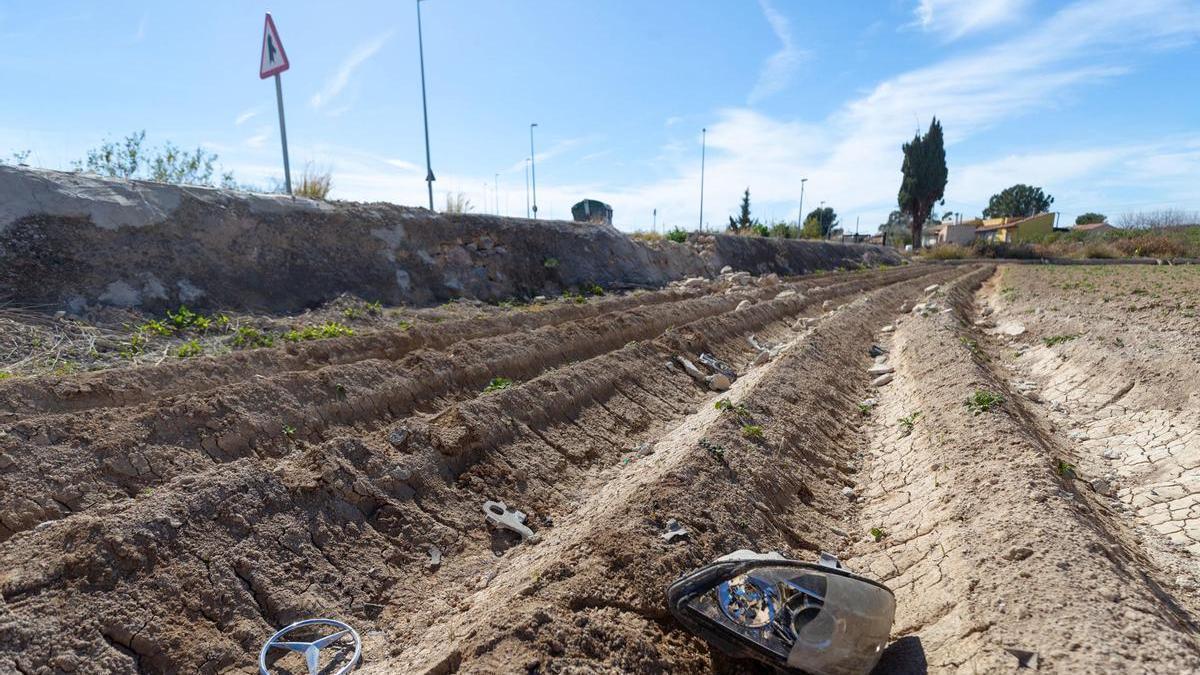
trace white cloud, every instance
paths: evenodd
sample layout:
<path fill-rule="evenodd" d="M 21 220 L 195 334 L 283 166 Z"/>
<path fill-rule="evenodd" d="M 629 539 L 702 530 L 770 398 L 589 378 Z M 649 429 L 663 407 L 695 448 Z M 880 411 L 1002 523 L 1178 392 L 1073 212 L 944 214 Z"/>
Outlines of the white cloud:
<path fill-rule="evenodd" d="M 264 147 L 267 141 L 271 137 L 273 130 L 269 125 L 259 127 L 255 130 L 255 134 L 245 140 L 244 145 L 249 148 L 256 149 Z"/>
<path fill-rule="evenodd" d="M 327 80 L 322 89 L 313 95 L 310 100 L 311 107 L 319 109 L 338 96 L 347 85 L 356 70 L 379 51 L 394 34 L 390 31 L 358 46 L 341 64 L 332 77 Z"/>
<path fill-rule="evenodd" d="M 261 113 L 261 107 L 254 107 L 246 110 L 237 115 L 234 121 L 235 126 L 240 126 L 247 122 L 256 116 Z"/>
<path fill-rule="evenodd" d="M 143 14 L 139 21 L 135 35 L 135 41 L 140 42 L 145 38 L 148 20 L 148 15 Z"/>
<path fill-rule="evenodd" d="M 914 11 L 918 25 L 925 31 L 942 35 L 946 40 L 953 40 L 975 32 L 1016 22 L 1023 15 L 1030 4 L 1030 0 L 921 0 Z"/>
<path fill-rule="evenodd" d="M 771 5 L 768 0 L 760 0 L 760 6 L 772 30 L 781 43 L 781 48 L 766 60 L 760 72 L 756 83 L 748 97 L 748 104 L 753 105 L 787 87 L 797 68 L 805 56 L 804 52 L 795 45 L 789 21 Z"/>

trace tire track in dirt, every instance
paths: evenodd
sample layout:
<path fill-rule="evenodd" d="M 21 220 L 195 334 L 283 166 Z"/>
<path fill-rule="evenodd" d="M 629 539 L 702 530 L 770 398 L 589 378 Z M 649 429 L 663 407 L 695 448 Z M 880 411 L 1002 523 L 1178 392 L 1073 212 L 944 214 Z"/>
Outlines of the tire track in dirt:
<path fill-rule="evenodd" d="M 108 501 L 132 497 L 174 476 L 201 470 L 212 462 L 226 462 L 247 457 L 277 457 L 287 453 L 297 440 L 320 441 L 333 429 L 364 424 L 376 425 L 400 418 L 432 403 L 436 409 L 458 396 L 477 394 L 493 376 L 529 379 L 547 370 L 610 351 L 630 341 L 651 338 L 670 328 L 728 312 L 741 302 L 774 296 L 786 287 L 754 289 L 749 294 L 711 295 L 549 326 L 524 334 L 518 343 L 501 336 L 453 344 L 446 351 L 420 350 L 396 362 L 373 360 L 234 383 L 197 395 L 173 398 L 127 409 L 35 416 L 0 428 L 0 452 L 15 459 L 0 477 L 0 520 L 0 540 L 46 521 L 87 510 Z M 806 284 L 809 294 L 772 302 L 776 314 L 746 313 L 744 320 L 766 321 L 825 299 L 922 273 L 916 269 L 903 269 L 853 278 L 816 289 Z"/>
<path fill-rule="evenodd" d="M 1038 419 L 992 369 L 995 360 L 983 351 L 969 327 L 972 293 L 983 279 L 974 275 L 946 288 L 936 300 L 953 311 L 901 319 L 891 344 L 895 381 L 882 391 L 870 425 L 871 447 L 863 480 L 856 486 L 863 503 L 848 565 L 884 581 L 896 592 L 898 609 L 893 639 L 910 641 L 905 653 L 886 666 L 901 670 L 928 668 L 929 672 L 998 671 L 1015 669 L 1022 663 L 1049 672 L 1191 672 L 1200 666 L 1196 620 L 1164 591 L 1153 567 L 1108 510 L 1092 494 L 1056 471 L 1057 462 L 1071 455 L 1043 430 Z M 975 391 L 993 392 L 1004 397 L 1002 405 L 976 415 L 964 404 Z M 896 420 L 920 412 L 910 434 Z M 879 542 L 862 533 L 877 527 Z"/>
<path fill-rule="evenodd" d="M 368 429 L 340 425 L 329 430 L 343 437 L 301 447 L 278 459 L 248 456 L 170 478 L 137 499 L 114 501 L 14 537 L 0 546 L 0 590 L 10 611 L 31 624 L 0 623 L 0 643 L 21 650 L 0 656 L 33 664 L 54 654 L 61 635 L 120 634 L 131 625 L 148 625 L 129 646 L 147 670 L 217 669 L 245 661 L 272 627 L 316 612 L 340 614 L 384 629 L 417 630 L 407 617 L 461 611 L 514 544 L 501 535 L 482 536 L 481 499 L 501 497 L 530 512 L 534 528 L 550 532 L 596 489 L 626 475 L 633 466 L 615 466 L 631 441 L 657 437 L 711 395 L 662 365 L 682 344 L 708 345 L 729 361 L 750 360 L 746 337 L 751 331 L 770 342 L 790 337 L 789 320 L 810 302 L 784 298 L 690 322 L 669 334 L 563 365 L 510 390 L 460 402 L 422 428 L 415 418 L 406 443 L 387 443 L 386 416 L 363 419 Z M 128 657 L 105 642 L 78 638 L 66 664 L 81 666 L 83 654 L 96 658 L 97 670 L 128 670 Z M 448 555 L 435 575 L 427 570 L 431 543 Z M 697 663 L 695 643 L 677 634 L 669 639 L 687 651 L 685 663 Z M 897 295 L 925 281 L 901 281 L 876 294 Z M 56 612 L 71 616 L 77 628 L 37 618 Z M 578 611 L 613 613 L 607 599 L 599 609 L 584 597 Z M 667 493 L 677 489 L 680 477 L 667 476 Z M 198 641 L 209 646 L 203 655 L 188 650 Z M 813 294 L 812 302 L 837 296 L 831 292 Z M 487 430 L 503 427 L 511 431 L 488 437 Z M 947 273 L 923 269 L 910 275 Z"/>

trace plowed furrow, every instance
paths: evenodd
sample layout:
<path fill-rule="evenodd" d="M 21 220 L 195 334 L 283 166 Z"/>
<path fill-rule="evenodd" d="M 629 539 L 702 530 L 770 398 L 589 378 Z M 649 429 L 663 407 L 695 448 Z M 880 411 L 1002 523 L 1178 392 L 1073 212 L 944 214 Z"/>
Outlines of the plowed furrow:
<path fill-rule="evenodd" d="M 904 269 L 857 277 L 815 291 L 756 305 L 732 318 L 720 319 L 746 297 L 738 295 L 708 296 L 545 327 L 521 336 L 517 342 L 501 336 L 455 344 L 445 351 L 422 350 L 396 362 L 370 361 L 257 379 L 207 392 L 126 409 L 34 417 L 8 426 L 0 450 L 17 459 L 0 478 L 0 488 L 8 488 L 0 498 L 0 540 L 32 526 L 112 500 L 134 497 L 173 476 L 193 471 L 210 461 L 225 462 L 247 457 L 276 457 L 288 453 L 298 440 L 320 441 L 330 428 L 363 425 L 374 429 L 441 398 L 478 394 L 491 377 L 530 379 L 544 371 L 616 349 L 631 341 L 653 338 L 669 328 L 683 325 L 682 343 L 695 342 L 686 332 L 703 317 L 714 317 L 714 338 L 738 334 L 737 326 L 748 321 L 751 328 L 796 313 L 817 302 L 922 273 L 920 269 Z M 751 299 L 779 293 L 777 288 L 751 292 Z M 686 351 L 698 351 L 704 345 L 695 343 Z"/>
<path fill-rule="evenodd" d="M 555 327 L 555 339 L 574 342 L 571 348 L 543 343 L 536 331 L 513 346 L 494 341 L 428 357 L 421 375 L 389 373 L 369 392 L 346 386 L 345 399 L 320 408 L 326 427 L 297 433 L 295 442 L 259 441 L 257 425 L 234 429 L 246 452 L 225 454 L 217 442 L 216 464 L 186 432 L 174 437 L 193 444 L 156 445 L 187 413 L 166 406 L 154 414 L 168 422 L 122 448 L 127 458 L 142 453 L 158 475 L 119 483 L 132 499 L 98 500 L 83 512 L 17 535 L 0 545 L 0 590 L 13 621 L 0 618 L 0 655 L 31 669 L 62 651 L 47 614 L 65 615 L 98 637 L 72 650 L 92 657 L 69 663 L 81 672 L 194 671 L 203 666 L 247 666 L 264 636 L 291 620 L 318 614 L 343 616 L 401 647 L 373 643 L 367 661 L 388 672 L 409 672 L 422 662 L 456 663 L 466 654 L 479 665 L 508 649 L 514 631 L 538 643 L 548 636 L 529 603 L 549 601 L 554 625 L 583 626 L 573 619 L 603 613 L 632 613 L 651 623 L 664 617 L 660 590 L 674 574 L 728 544 L 817 546 L 810 526 L 798 518 L 815 498 L 802 472 L 830 476 L 843 449 L 831 441 L 846 431 L 825 411 L 830 395 L 847 400 L 858 386 L 826 377 L 862 358 L 859 343 L 891 308 L 930 280 L 950 276 L 947 270 L 904 271 L 875 281 L 870 276 L 816 293 L 698 315 L 695 303 L 649 329 L 636 322 L 587 329 Z M 741 368 L 752 352 L 745 340 L 751 332 L 770 342 L 796 339 L 787 326 L 796 314 L 876 284 L 887 287 L 830 314 L 779 362 L 751 370 L 732 393 L 750 405 L 768 430 L 764 444 L 747 441 L 711 406 L 712 394 L 664 364 L 673 354 L 707 348 Z M 580 660 L 583 668 L 691 670 L 708 660 L 690 639 L 671 632 L 657 645 L 633 630 L 627 651 Z M 480 503 L 497 497 L 525 510 L 544 543 L 529 546 L 484 528 Z M 685 519 L 696 543 L 648 567 L 638 551 L 660 551 L 659 531 L 667 514 Z M 526 382 L 505 391 L 477 395 L 487 377 L 509 374 L 483 366 L 489 359 L 506 363 Z M 431 418 L 410 415 L 432 391 L 441 391 L 453 403 Z M 694 435 L 707 432 L 731 450 L 723 463 L 694 446 Z M 782 508 L 777 525 L 765 524 L 749 504 L 758 499 Z M 143 626 L 128 640 L 139 664 L 98 636 L 127 636 L 131 626 Z M 784 463 L 782 483 L 755 476 L 767 456 Z M 116 446 L 75 477 L 111 481 L 97 466 L 119 455 Z M 95 442 L 83 448 L 60 442 L 56 449 L 88 464 Z M 667 446 L 624 464 L 636 443 L 657 440 Z M 210 401 L 230 416 L 248 399 Z M 732 473 L 744 479 L 737 493 L 721 489 Z M 436 571 L 429 567 L 431 545 L 445 557 Z M 257 394 L 296 407 L 269 387 Z M 404 416 L 405 439 L 388 440 Z M 708 503 L 685 498 L 696 490 L 713 496 Z M 157 462 L 190 455 L 191 464 Z M 422 638 L 411 650 L 402 637 Z"/>

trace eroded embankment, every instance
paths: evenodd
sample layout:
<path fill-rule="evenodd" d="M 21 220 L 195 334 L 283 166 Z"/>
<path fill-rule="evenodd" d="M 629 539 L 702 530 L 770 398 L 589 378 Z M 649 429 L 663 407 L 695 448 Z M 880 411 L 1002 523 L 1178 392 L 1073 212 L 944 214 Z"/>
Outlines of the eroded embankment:
<path fill-rule="evenodd" d="M 366 632 L 369 663 L 388 672 L 418 670 L 421 664 L 504 671 L 526 659 L 585 667 L 704 669 L 708 651 L 667 621 L 661 591 L 674 576 L 724 549 L 746 546 L 801 553 L 831 546 L 831 524 L 846 507 L 835 496 L 844 448 L 855 427 L 833 411 L 862 392 L 843 372 L 861 358 L 856 347 L 902 299 L 952 270 L 913 269 L 830 277 L 820 283 L 694 298 L 551 325 L 513 337 L 482 338 L 415 352 L 398 362 L 372 360 L 247 380 L 160 402 L 29 417 L 6 426 L 7 480 L 19 472 L 22 491 L 11 501 L 16 533 L 0 545 L 4 615 L 0 617 L 0 664 L 32 670 L 50 664 L 79 672 L 202 671 L 248 666 L 261 641 L 280 625 L 315 614 L 345 617 Z M 677 353 L 708 349 L 744 374 L 731 395 L 746 404 L 765 435 L 760 442 L 743 438 L 740 422 L 711 408 L 714 395 L 665 363 Z M 484 499 L 501 499 L 527 512 L 543 543 L 518 545 L 506 532 L 486 533 L 480 508 Z M 657 534 L 668 517 L 678 517 L 693 533 L 687 546 L 667 546 Z M 792 321 L 865 292 L 867 296 L 821 318 L 799 341 Z M 768 344 L 796 343 L 774 362 L 754 367 L 750 336 Z M 495 375 L 529 380 L 497 394 L 477 393 Z M 723 450 L 706 452 L 695 443 L 701 434 Z M 28 529 L 29 516 L 57 520 Z M 635 452 L 640 443 L 656 441 L 654 453 Z M 82 484 L 89 498 L 61 491 Z"/>
<path fill-rule="evenodd" d="M 1164 589 L 1160 575 L 1109 508 L 1084 482 L 1071 480 L 1072 449 L 1046 430 L 1035 409 L 993 370 L 999 355 L 988 353 L 972 328 L 971 293 L 981 280 L 977 274 L 947 287 L 932 298 L 940 306 L 926 317 L 916 313 L 900 320 L 889 345 L 896 379 L 879 393 L 879 406 L 871 413 L 870 448 L 857 489 L 862 501 L 857 532 L 876 527 L 880 542 L 860 535 L 848 564 L 883 580 L 896 591 L 898 608 L 895 637 L 905 644 L 903 666 L 917 670 L 994 672 L 1026 667 L 1055 672 L 1191 672 L 1200 667 L 1196 620 Z"/>

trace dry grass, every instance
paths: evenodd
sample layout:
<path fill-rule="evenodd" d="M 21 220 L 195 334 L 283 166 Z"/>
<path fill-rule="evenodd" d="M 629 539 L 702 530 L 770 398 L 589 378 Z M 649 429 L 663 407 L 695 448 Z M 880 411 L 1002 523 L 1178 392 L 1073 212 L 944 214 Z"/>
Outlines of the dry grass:
<path fill-rule="evenodd" d="M 971 248 L 955 244 L 945 244 L 926 249 L 922 249 L 921 257 L 925 259 L 934 260 L 941 260 L 962 259 L 972 257 L 975 255 Z"/>
<path fill-rule="evenodd" d="M 446 205 L 443 212 L 451 214 L 460 214 L 467 213 L 473 210 L 473 205 L 463 192 L 456 193 L 447 193 L 446 198 Z"/>
<path fill-rule="evenodd" d="M 660 241 L 664 240 L 666 238 L 663 234 L 656 232 L 649 232 L 639 231 L 631 234 L 630 237 L 635 240 L 651 242 Z"/>
<path fill-rule="evenodd" d="M 295 196 L 325 201 L 332 187 L 332 175 L 330 170 L 317 170 L 311 162 L 306 165 L 301 173 L 299 182 L 294 191 Z"/>

